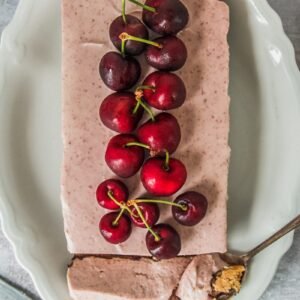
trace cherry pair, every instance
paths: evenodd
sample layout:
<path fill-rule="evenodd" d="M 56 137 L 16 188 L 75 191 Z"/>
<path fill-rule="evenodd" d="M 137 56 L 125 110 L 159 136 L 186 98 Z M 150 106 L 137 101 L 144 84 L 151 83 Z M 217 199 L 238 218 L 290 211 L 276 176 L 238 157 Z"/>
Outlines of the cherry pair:
<path fill-rule="evenodd" d="M 177 256 L 181 249 L 181 240 L 179 235 L 175 229 L 169 225 L 161 223 L 153 226 L 151 230 L 152 232 L 148 231 L 146 235 L 146 245 L 149 252 L 158 260 L 163 259 L 169 259 Z M 132 231 L 130 218 L 121 211 L 121 213 L 117 213 L 113 212 L 104 215 L 100 221 L 99 227 L 102 235 L 105 239 L 107 241 L 114 244 L 118 244 L 123 242 L 127 240 L 130 236 Z"/>
<path fill-rule="evenodd" d="M 157 109 L 164 110 L 168 110 L 180 107 L 184 103 L 186 96 L 186 92 L 183 81 L 175 74 L 162 72 L 154 72 L 147 77 L 141 87 L 138 87 L 135 94 L 131 92 L 118 92 L 110 95 L 104 99 L 100 107 L 100 118 L 105 125 L 109 128 L 120 133 L 129 133 L 135 130 L 143 115 L 143 108 L 146 109 L 151 116 L 153 116 L 148 106 L 144 105 L 144 101 L 149 105 Z"/>
<path fill-rule="evenodd" d="M 150 119 L 138 128 L 137 133 L 137 139 L 130 141 L 131 143 L 135 142 L 136 146 L 140 146 L 149 150 L 151 155 L 154 156 L 164 154 L 167 150 L 171 154 L 175 152 L 180 142 L 181 138 L 181 130 L 178 122 L 176 118 L 172 115 L 168 113 L 163 112 Z M 124 135 L 119 135 L 119 137 L 124 137 Z M 131 146 L 135 146 L 132 143 Z"/>
<path fill-rule="evenodd" d="M 143 13 L 142 17 L 145 24 L 153 31 L 163 36 L 167 35 L 176 34 L 184 28 L 187 24 L 189 20 L 189 14 L 187 9 L 180 0 L 146 0 L 145 4 L 143 4 L 137 0 L 128 0 L 131 2 L 142 7 L 143 9 Z M 127 17 L 125 14 L 126 8 L 126 0 L 122 0 L 122 19 L 125 24 L 128 22 Z M 142 33 L 144 31 L 139 31 Z"/>
<path fill-rule="evenodd" d="M 100 75 L 104 83 L 111 89 L 115 91 L 121 91 L 131 89 L 138 81 L 141 74 L 141 68 L 139 62 L 135 58 L 128 56 L 123 56 L 119 53 L 115 52 L 107 52 L 101 60 L 99 69 Z M 177 70 L 177 67 L 164 67 L 161 65 L 178 65 L 182 66 L 185 62 L 185 58 L 183 62 L 178 63 L 178 58 L 170 57 L 163 52 L 164 48 L 156 51 L 160 51 L 160 52 L 157 58 L 154 54 L 150 60 L 154 62 L 149 64 L 153 66 L 153 67 L 162 71 Z M 174 74 L 168 74 L 164 72 L 157 72 L 151 79 L 155 83 L 152 88 L 155 90 L 160 77 L 166 78 L 164 82 L 172 81 L 169 85 L 176 87 L 173 83 L 178 83 L 180 86 L 179 93 L 184 95 L 180 96 L 184 99 L 179 102 L 183 102 L 185 98 L 185 87 L 181 78 Z M 181 52 L 175 52 L 181 60 L 182 56 Z M 176 107 L 166 108 L 157 107 L 160 109 L 171 109 Z M 143 84 L 145 84 L 149 79 L 148 77 Z M 162 83 L 159 87 L 163 87 Z M 174 37 L 171 39 L 178 39 Z M 170 87 L 166 88 L 170 90 Z"/>
<path fill-rule="evenodd" d="M 110 140 L 106 150 L 105 157 L 106 163 L 114 173 L 120 177 L 126 178 L 135 175 L 141 167 L 140 178 L 146 190 L 153 195 L 160 196 L 169 196 L 177 192 L 184 184 L 187 178 L 187 172 L 183 163 L 177 159 L 169 157 L 169 153 L 165 150 L 165 157 L 151 157 L 144 163 L 144 148 L 151 150 L 150 146 L 140 143 L 138 139 L 133 135 L 129 134 L 122 134 L 115 136 Z"/>

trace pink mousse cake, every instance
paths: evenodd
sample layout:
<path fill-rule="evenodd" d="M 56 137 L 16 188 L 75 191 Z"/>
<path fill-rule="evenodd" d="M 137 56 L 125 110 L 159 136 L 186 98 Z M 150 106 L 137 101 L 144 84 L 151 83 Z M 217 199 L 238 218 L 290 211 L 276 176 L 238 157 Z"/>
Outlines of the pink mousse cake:
<path fill-rule="evenodd" d="M 191 227 L 180 226 L 172 217 L 171 209 L 162 209 L 159 222 L 171 224 L 180 235 L 182 245 L 179 257 L 169 260 L 157 262 L 152 260 L 145 244 L 145 229 L 134 228 L 129 240 L 117 245 L 107 243 L 99 232 L 99 221 L 106 211 L 97 204 L 95 193 L 98 185 L 105 180 L 116 177 L 106 165 L 104 156 L 108 142 L 116 133 L 105 127 L 99 119 L 99 108 L 102 100 L 113 92 L 102 81 L 99 75 L 99 63 L 104 54 L 115 49 L 110 41 L 108 31 L 111 22 L 121 14 L 121 0 L 62 0 L 63 64 L 63 158 L 61 189 L 65 230 L 69 252 L 82 257 L 75 258 L 68 272 L 68 277 L 71 296 L 75 299 L 170 299 L 176 295 L 181 299 L 209 299 L 209 284 L 212 274 L 223 264 L 216 255 L 209 254 L 226 252 L 227 210 L 227 186 L 230 151 L 228 144 L 229 122 L 229 98 L 228 93 L 229 71 L 229 52 L 227 38 L 229 23 L 229 10 L 224 2 L 217 0 L 182 0 L 189 12 L 189 23 L 178 35 L 184 42 L 188 51 L 188 58 L 185 66 L 176 73 L 184 80 L 187 91 L 187 97 L 183 106 L 171 112 L 177 119 L 180 125 L 182 134 L 181 142 L 174 156 L 185 164 L 188 175 L 186 182 L 182 189 L 169 199 L 173 200 L 178 194 L 192 190 L 204 194 L 208 200 L 208 210 L 206 216 L 198 225 Z M 131 199 L 147 195 L 145 190 L 137 174 L 134 178 L 123 180 L 129 188 Z M 142 12 L 139 7 L 128 2 L 126 13 L 140 17 Z M 140 82 L 154 69 L 146 67 Z M 142 56 L 138 58 L 144 71 L 146 64 Z M 118 274 L 123 274 L 123 281 L 119 279 Z M 144 258 L 132 260 L 131 256 Z M 139 284 L 140 278 L 143 278 L 143 283 Z"/>

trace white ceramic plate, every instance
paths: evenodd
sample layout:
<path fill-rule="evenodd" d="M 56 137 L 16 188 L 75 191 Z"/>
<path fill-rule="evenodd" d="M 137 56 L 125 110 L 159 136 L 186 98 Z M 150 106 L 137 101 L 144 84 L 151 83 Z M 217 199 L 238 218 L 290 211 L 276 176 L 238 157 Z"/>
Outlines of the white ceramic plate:
<path fill-rule="evenodd" d="M 59 194 L 59 180 L 61 156 L 60 119 L 60 0 L 22 0 L 12 22 L 3 33 L 0 51 L 0 207 L 5 233 L 13 245 L 18 260 L 30 273 L 43 299 L 52 300 L 69 300 L 65 276 L 66 270 L 70 257 L 66 251 Z M 229 229 L 229 247 L 236 250 L 247 250 L 279 228 L 299 212 L 299 203 L 297 197 L 300 193 L 300 78 L 295 62 L 292 46 L 284 34 L 279 19 L 264 0 L 228 0 L 231 10 L 231 31 L 230 35 L 231 55 L 231 136 L 232 156 L 230 172 Z M 280 258 L 292 244 L 291 234 L 267 250 L 254 261 L 246 285 L 237 300 L 257 300 L 271 280 Z"/>

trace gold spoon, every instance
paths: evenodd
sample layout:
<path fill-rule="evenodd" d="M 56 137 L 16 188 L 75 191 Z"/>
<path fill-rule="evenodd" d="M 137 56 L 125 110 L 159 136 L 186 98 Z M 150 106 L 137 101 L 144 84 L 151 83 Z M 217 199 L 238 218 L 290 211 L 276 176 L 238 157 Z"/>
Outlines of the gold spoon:
<path fill-rule="evenodd" d="M 300 226 L 300 214 L 298 216 L 274 234 L 269 238 L 260 244 L 250 251 L 242 255 L 238 255 L 230 253 L 220 254 L 222 260 L 229 265 L 223 268 L 219 271 L 214 274 L 211 284 L 213 292 L 211 296 L 218 300 L 225 300 L 229 299 L 234 296 L 240 291 L 241 285 L 245 279 L 248 270 L 248 266 L 253 257 L 282 237 L 291 231 L 295 229 Z"/>

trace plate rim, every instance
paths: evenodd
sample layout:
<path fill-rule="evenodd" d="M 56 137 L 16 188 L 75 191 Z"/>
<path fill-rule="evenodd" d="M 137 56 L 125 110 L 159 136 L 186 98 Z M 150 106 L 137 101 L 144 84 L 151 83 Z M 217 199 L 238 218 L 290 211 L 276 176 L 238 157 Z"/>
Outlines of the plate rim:
<path fill-rule="evenodd" d="M 4 235 L 9 241 L 12 246 L 14 254 L 19 264 L 29 273 L 40 296 L 49 299 L 47 290 L 44 286 L 42 277 L 38 276 L 39 270 L 39 262 L 34 259 L 34 254 L 28 250 L 21 237 L 22 233 L 21 225 L 18 223 L 16 215 L 7 195 L 3 181 L 0 173 L 0 219 Z M 300 74 L 296 61 L 294 46 L 288 37 L 284 30 L 282 22 L 279 16 L 266 0 L 245 0 L 255 5 L 272 26 L 273 30 L 276 31 L 276 39 L 277 45 L 284 55 L 285 63 L 288 67 L 291 79 L 296 87 L 300 87 Z M 34 1 L 20 0 L 13 17 L 9 24 L 4 29 L 1 36 L 0 47 L 0 51 L 5 48 L 5 44 L 10 34 L 10 28 L 12 28 L 19 33 L 23 30 L 17 25 L 25 22 L 30 9 L 33 9 L 32 5 Z M 281 249 L 275 262 L 276 270 L 282 257 L 292 245 L 293 240 L 291 237 L 288 243 Z M 4 83 L 4 71 L 0 72 L 0 95 L 2 95 L 5 89 Z M 0 70 L 3 70 L 9 67 L 9 62 L 1 59 L 0 56 Z M 275 274 L 275 271 L 270 278 L 268 285 Z M 278 42 L 280 38 L 282 42 Z M 0 101 L 6 101 L 4 99 Z"/>

